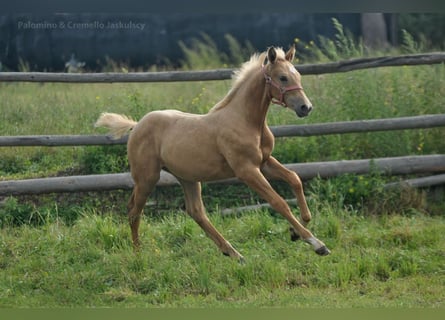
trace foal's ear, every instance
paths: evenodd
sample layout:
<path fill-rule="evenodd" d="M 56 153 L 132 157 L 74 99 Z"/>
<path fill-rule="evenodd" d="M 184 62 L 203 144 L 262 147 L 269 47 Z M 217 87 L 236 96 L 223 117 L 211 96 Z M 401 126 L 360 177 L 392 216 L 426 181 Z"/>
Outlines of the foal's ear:
<path fill-rule="evenodd" d="M 296 49 L 295 50 L 295 45 L 292 45 L 290 49 L 288 51 L 285 56 L 285 59 L 290 62 L 292 62 L 294 60 Z"/>
<path fill-rule="evenodd" d="M 274 47 L 270 47 L 268 50 L 267 54 L 268 60 L 270 63 L 274 63 L 277 57 L 277 55 L 276 51 Z"/>

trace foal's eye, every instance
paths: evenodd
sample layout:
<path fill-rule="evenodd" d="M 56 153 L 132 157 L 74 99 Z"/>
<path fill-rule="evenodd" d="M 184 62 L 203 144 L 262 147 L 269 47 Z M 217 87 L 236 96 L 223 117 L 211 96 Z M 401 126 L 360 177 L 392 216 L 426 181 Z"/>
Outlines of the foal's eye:
<path fill-rule="evenodd" d="M 288 80 L 286 76 L 280 76 L 279 79 L 281 82 L 287 82 Z"/>

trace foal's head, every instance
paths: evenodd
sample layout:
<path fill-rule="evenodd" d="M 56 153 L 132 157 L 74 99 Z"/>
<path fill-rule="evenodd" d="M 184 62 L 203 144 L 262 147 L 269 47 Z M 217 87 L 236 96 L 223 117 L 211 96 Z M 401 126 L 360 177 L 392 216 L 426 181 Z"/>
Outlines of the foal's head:
<path fill-rule="evenodd" d="M 293 46 L 285 55 L 282 50 L 271 47 L 267 51 L 268 63 L 262 67 L 269 88 L 268 89 L 274 103 L 280 104 L 294 110 L 299 117 L 304 117 L 308 115 L 312 109 L 312 104 L 305 94 L 301 85 L 301 76 L 291 62 L 293 61 L 295 54 L 295 49 Z"/>

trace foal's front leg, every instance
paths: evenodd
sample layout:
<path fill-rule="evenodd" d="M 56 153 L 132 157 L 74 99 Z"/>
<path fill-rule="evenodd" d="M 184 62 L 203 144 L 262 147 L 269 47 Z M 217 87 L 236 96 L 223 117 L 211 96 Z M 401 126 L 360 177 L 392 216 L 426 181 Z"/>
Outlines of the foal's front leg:
<path fill-rule="evenodd" d="M 295 218 L 285 200 L 279 196 L 266 179 L 259 169 L 254 166 L 246 166 L 239 169 L 237 176 L 247 184 L 251 188 L 254 190 L 264 199 L 270 204 L 272 208 L 286 218 L 297 233 L 304 241 L 312 245 L 316 253 L 320 255 L 328 255 L 330 252 L 324 243 L 318 239 Z"/>
<path fill-rule="evenodd" d="M 297 198 L 297 201 L 300 209 L 301 221 L 304 226 L 307 226 L 311 219 L 311 214 L 306 202 L 303 190 L 303 185 L 300 178 L 295 172 L 290 170 L 285 167 L 274 157 L 270 156 L 268 160 L 264 163 L 261 169 L 265 176 L 269 179 L 277 179 L 282 180 L 288 183 L 292 188 Z"/>

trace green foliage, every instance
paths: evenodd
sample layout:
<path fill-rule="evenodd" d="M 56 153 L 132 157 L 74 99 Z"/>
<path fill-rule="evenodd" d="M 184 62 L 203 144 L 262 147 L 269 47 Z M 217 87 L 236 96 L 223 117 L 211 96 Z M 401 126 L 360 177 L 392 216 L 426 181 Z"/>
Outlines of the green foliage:
<path fill-rule="evenodd" d="M 335 39 L 330 39 L 324 36 L 318 36 L 318 44 L 313 41 L 306 43 L 298 38 L 293 39 L 297 49 L 296 57 L 304 61 L 333 61 L 361 56 L 363 56 L 365 52 L 364 46 L 362 40 L 356 40 L 352 33 L 341 24 L 336 18 L 332 18 L 333 26 L 336 32 Z"/>
<path fill-rule="evenodd" d="M 404 29 L 402 29 L 402 42 L 401 47 L 402 51 L 408 53 L 406 54 L 411 54 L 415 53 L 422 52 L 424 48 L 424 44 L 415 41 L 414 37 Z"/>
<path fill-rule="evenodd" d="M 445 13 L 402 13 L 397 15 L 397 20 L 398 26 L 402 31 L 402 46 L 405 41 L 405 35 L 408 34 L 412 35 L 412 38 L 421 43 L 424 50 L 427 48 L 430 50 L 443 50 L 445 47 Z"/>
<path fill-rule="evenodd" d="M 362 209 L 366 201 L 378 199 L 386 194 L 384 187 L 386 182 L 380 174 L 377 169 L 374 168 L 369 175 L 362 175 L 346 174 L 330 179 L 325 183 L 319 179 L 310 184 L 312 189 L 311 193 L 315 195 L 321 201 L 326 201 L 336 204 L 338 208 L 351 207 L 357 209 Z"/>
<path fill-rule="evenodd" d="M 17 155 L 6 155 L 1 157 L 0 160 L 0 173 L 1 175 L 18 173 L 26 170 L 30 164 L 29 159 L 27 159 L 21 156 L 16 154 Z"/>
<path fill-rule="evenodd" d="M 135 117 L 140 118 L 144 116 L 146 112 L 146 107 L 143 101 L 142 102 L 142 97 L 141 93 L 137 90 L 136 90 L 132 92 L 127 96 L 129 103 L 128 109 L 129 114 L 133 115 Z"/>
<path fill-rule="evenodd" d="M 126 152 L 126 146 L 118 145 L 112 146 L 97 146 L 88 148 L 84 151 L 83 155 L 80 160 L 80 164 L 83 172 L 87 174 L 116 173 L 128 171 L 128 160 Z"/>
<path fill-rule="evenodd" d="M 183 41 L 179 41 L 179 46 L 183 53 L 185 59 L 180 63 L 184 69 L 199 69 L 218 68 L 232 66 L 238 66 L 249 58 L 249 57 L 255 50 L 250 42 L 246 41 L 244 45 L 240 44 L 238 40 L 230 34 L 226 34 L 224 37 L 227 43 L 228 52 L 218 48 L 216 44 L 210 36 L 204 33 L 200 33 L 200 38 L 193 38 L 190 44 L 186 45 Z"/>
<path fill-rule="evenodd" d="M 13 197 L 8 197 L 4 202 L 0 208 L 0 226 L 11 226 L 25 224 L 32 224 L 36 222 L 38 223 L 42 222 L 41 216 L 36 213 L 36 208 L 29 204 L 20 204 L 17 199 Z"/>
<path fill-rule="evenodd" d="M 24 225 L 39 226 L 51 223 L 59 220 L 69 224 L 75 221 L 79 217 L 79 213 L 83 208 L 77 205 L 71 205 L 67 206 L 58 204 L 53 202 L 43 203 L 37 205 L 31 201 L 24 201 L 14 197 L 7 197 L 0 206 L 0 228 L 11 227 L 11 228 Z"/>
<path fill-rule="evenodd" d="M 332 17 L 332 20 L 334 27 L 337 32 L 335 36 L 336 40 L 335 42 L 336 46 L 339 56 L 344 58 L 358 56 L 363 56 L 363 44 L 359 41 L 354 40 L 354 36 L 352 34 L 349 30 L 345 30 L 340 22 L 336 19 Z"/>
<path fill-rule="evenodd" d="M 360 175 L 346 174 L 326 180 L 318 178 L 311 181 L 308 185 L 309 187 L 308 192 L 314 202 L 324 204 L 326 201 L 340 210 L 346 209 L 356 214 L 382 215 L 393 214 L 410 215 L 421 212 L 427 212 L 434 213 L 435 210 L 427 208 L 425 192 L 406 186 L 398 188 L 385 188 L 387 181 L 376 169 L 367 175 Z"/>

